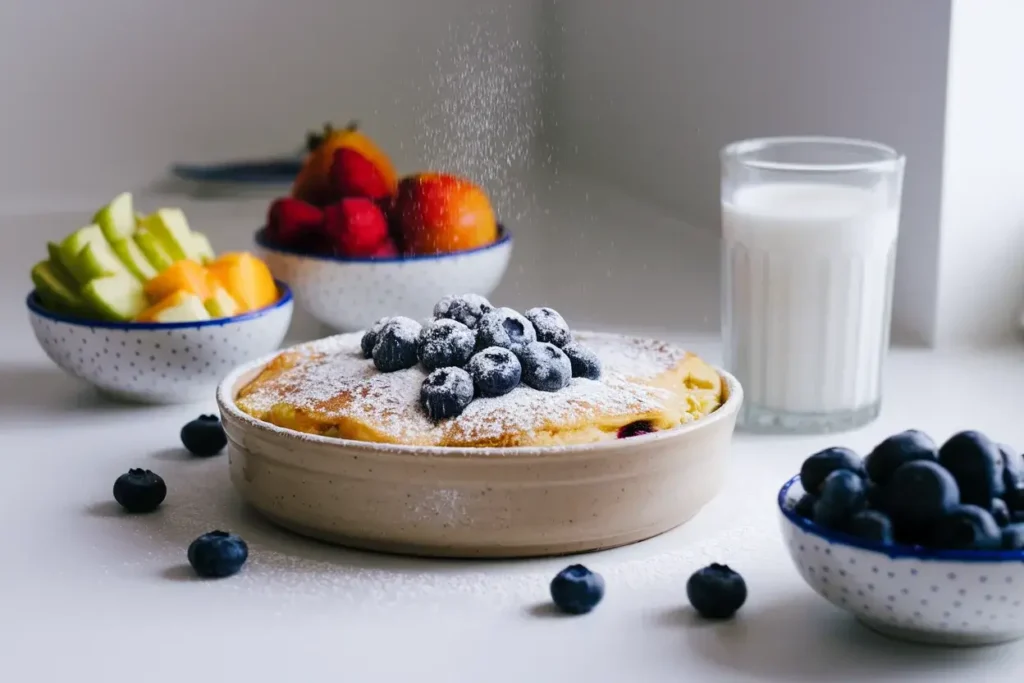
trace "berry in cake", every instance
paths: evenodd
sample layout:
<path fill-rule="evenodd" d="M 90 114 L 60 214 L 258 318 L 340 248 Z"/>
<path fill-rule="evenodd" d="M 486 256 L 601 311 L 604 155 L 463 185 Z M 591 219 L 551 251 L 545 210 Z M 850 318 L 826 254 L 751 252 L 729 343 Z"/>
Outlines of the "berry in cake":
<path fill-rule="evenodd" d="M 166 497 L 167 489 L 165 482 L 160 476 L 149 470 L 134 468 L 118 477 L 113 486 L 113 495 L 116 501 L 127 511 L 131 513 L 147 513 L 156 510 Z"/>
<path fill-rule="evenodd" d="M 422 328 L 419 338 L 417 356 L 421 365 L 428 371 L 446 367 L 464 367 L 473 355 L 476 344 L 476 335 L 474 331 L 462 323 L 450 318 L 442 318 L 430 322 Z"/>
<path fill-rule="evenodd" d="M 556 310 L 546 307 L 536 307 L 526 311 L 524 316 L 533 324 L 538 341 L 550 343 L 561 348 L 572 341 L 572 334 L 564 318 Z"/>
<path fill-rule="evenodd" d="M 993 498 L 1002 496 L 1004 492 L 1003 477 L 1003 458 L 998 447 L 986 436 L 976 431 L 964 431 L 950 437 L 939 450 L 939 462 L 955 477 L 960 488 L 960 502 L 975 505 L 987 509 L 990 505 Z"/>
<path fill-rule="evenodd" d="M 629 423 L 620 428 L 617 433 L 617 438 L 621 439 L 634 437 L 652 433 L 655 431 L 653 426 L 650 421 L 644 420 L 640 420 Z"/>
<path fill-rule="evenodd" d="M 806 492 L 819 493 L 826 478 L 834 471 L 844 469 L 859 473 L 864 469 L 860 456 L 848 448 L 832 447 L 815 453 L 805 460 L 800 471 L 801 482 Z"/>
<path fill-rule="evenodd" d="M 730 618 L 742 607 L 747 597 L 747 588 L 743 577 L 726 565 L 714 563 L 695 572 L 688 580 L 686 586 L 688 600 L 695 610 L 704 618 L 717 620 Z"/>
<path fill-rule="evenodd" d="M 444 367 L 433 370 L 422 383 L 420 395 L 422 406 L 431 419 L 438 420 L 459 416 L 471 402 L 474 396 L 474 387 L 473 380 L 467 371 L 458 367 Z"/>
<path fill-rule="evenodd" d="M 503 307 L 485 313 L 479 320 L 477 324 L 477 348 L 482 349 L 494 346 L 508 349 L 515 352 L 530 343 L 536 341 L 536 333 L 531 322 L 511 308 Z"/>
<path fill-rule="evenodd" d="M 918 460 L 938 461 L 938 448 L 929 436 L 918 430 L 911 429 L 891 436 L 879 443 L 865 459 L 864 464 L 867 474 L 871 480 L 880 485 L 885 484 L 898 467 L 907 462 Z"/>
<path fill-rule="evenodd" d="M 936 520 L 931 529 L 931 545 L 938 548 L 957 550 L 991 550 L 998 549 L 1002 543 L 1002 533 L 998 525 L 988 511 L 973 505 L 965 504 L 957 506 Z"/>
<path fill-rule="evenodd" d="M 183 445 L 191 454 L 201 457 L 209 457 L 220 453 L 227 444 L 227 437 L 219 418 L 215 415 L 202 415 L 196 419 L 191 421 L 182 427 L 180 437 Z"/>
<path fill-rule="evenodd" d="M 893 541 L 893 529 L 891 519 L 885 514 L 875 510 L 864 510 L 852 516 L 847 529 L 851 534 L 867 540 L 890 545 Z"/>
<path fill-rule="evenodd" d="M 474 354 L 467 365 L 467 369 L 480 396 L 489 397 L 501 396 L 510 392 L 520 384 L 522 369 L 519 359 L 510 350 L 499 347 L 490 347 Z"/>
<path fill-rule="evenodd" d="M 389 315 L 379 319 L 365 332 L 361 339 L 360 345 L 364 357 L 368 359 L 373 357 L 373 349 L 376 344 L 378 336 L 384 325 L 392 319 Z"/>
<path fill-rule="evenodd" d="M 407 317 L 398 316 L 392 318 L 382 326 L 378 334 L 372 353 L 372 357 L 375 367 L 382 372 L 393 372 L 413 367 L 417 364 L 417 354 L 419 337 L 422 327 L 418 322 Z"/>
<path fill-rule="evenodd" d="M 443 298 L 435 304 L 433 311 L 434 319 L 450 318 L 462 323 L 471 329 L 476 327 L 480 319 L 486 314 L 494 310 L 493 305 L 483 296 L 476 294 L 465 294 L 461 295 L 450 295 Z"/>
<path fill-rule="evenodd" d="M 593 351 L 573 340 L 561 347 L 563 352 L 569 358 L 573 377 L 595 380 L 600 378 L 602 370 L 601 361 Z"/>
<path fill-rule="evenodd" d="M 605 583 L 603 578 L 600 574 L 593 572 L 583 565 L 576 564 L 567 567 L 558 573 L 551 582 L 550 587 L 551 598 L 558 609 L 566 614 L 577 615 L 585 614 L 593 610 L 603 598 L 605 591 Z"/>
<path fill-rule="evenodd" d="M 856 473 L 848 470 L 836 470 L 827 477 L 822 487 L 820 496 L 814 507 L 814 522 L 829 529 L 841 529 L 850 517 L 866 507 L 866 492 L 863 478 Z"/>
<path fill-rule="evenodd" d="M 529 386 L 540 391 L 557 391 L 567 386 L 572 378 L 571 364 L 568 357 L 556 346 L 550 343 L 542 342 L 532 342 L 521 348 L 518 354 L 522 367 L 522 381 Z"/>
<path fill-rule="evenodd" d="M 238 536 L 224 531 L 216 530 L 204 534 L 195 539 L 189 546 L 187 552 L 188 561 L 198 575 L 205 578 L 223 578 L 238 573 L 248 558 L 248 547 L 245 541 Z"/>

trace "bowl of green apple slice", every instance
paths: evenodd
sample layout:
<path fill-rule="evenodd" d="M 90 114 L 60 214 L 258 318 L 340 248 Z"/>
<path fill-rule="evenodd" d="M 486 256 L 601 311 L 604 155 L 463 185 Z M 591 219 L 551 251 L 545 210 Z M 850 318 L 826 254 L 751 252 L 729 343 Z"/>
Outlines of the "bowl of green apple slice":
<path fill-rule="evenodd" d="M 262 261 L 245 252 L 216 256 L 204 234 L 192 230 L 180 209 L 160 209 L 148 215 L 135 213 L 131 195 L 126 192 L 98 211 L 87 225 L 68 234 L 62 241 L 48 243 L 48 257 L 32 266 L 31 277 L 34 287 L 26 299 L 29 321 L 42 350 L 60 368 L 114 399 L 132 402 L 170 404 L 212 400 L 219 381 L 235 367 L 277 350 L 289 327 L 293 310 L 292 294 L 286 284 L 273 280 Z"/>

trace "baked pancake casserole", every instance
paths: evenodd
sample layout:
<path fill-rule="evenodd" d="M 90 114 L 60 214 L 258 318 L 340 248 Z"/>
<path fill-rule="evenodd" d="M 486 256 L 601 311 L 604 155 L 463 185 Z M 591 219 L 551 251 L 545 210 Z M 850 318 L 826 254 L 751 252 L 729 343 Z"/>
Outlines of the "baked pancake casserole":
<path fill-rule="evenodd" d="M 669 343 L 605 334 L 579 332 L 572 337 L 598 356 L 603 370 L 597 380 L 574 376 L 558 391 L 541 391 L 522 383 L 500 397 L 477 396 L 456 416 L 433 420 L 422 407 L 421 388 L 430 373 L 420 365 L 382 373 L 361 347 L 361 334 L 343 334 L 296 346 L 280 353 L 236 394 L 236 407 L 254 418 L 298 432 L 370 442 L 417 446 L 478 447 L 556 446 L 590 443 L 668 429 L 696 420 L 715 411 L 724 399 L 721 376 L 699 357 Z"/>

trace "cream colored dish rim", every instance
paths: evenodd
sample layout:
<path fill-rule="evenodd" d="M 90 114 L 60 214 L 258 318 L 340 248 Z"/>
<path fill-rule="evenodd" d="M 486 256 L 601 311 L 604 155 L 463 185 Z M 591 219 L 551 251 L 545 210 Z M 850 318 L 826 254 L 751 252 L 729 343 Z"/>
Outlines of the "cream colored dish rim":
<path fill-rule="evenodd" d="M 588 454 L 624 447 L 618 440 L 562 446 L 469 447 L 418 446 L 370 442 L 310 434 L 280 427 L 254 418 L 238 408 L 234 400 L 242 378 L 264 366 L 286 349 L 281 349 L 260 358 L 237 367 L 221 381 L 217 389 L 216 398 L 221 411 L 248 428 L 301 442 L 333 445 L 376 455 L 451 457 L 463 459 L 473 457 L 541 457 L 555 454 L 568 456 Z M 629 438 L 630 446 L 662 440 L 679 438 L 710 426 L 737 413 L 743 399 L 743 389 L 736 377 L 716 366 L 711 366 L 724 381 L 726 398 L 716 411 L 695 421 L 671 429 Z M 647 341 L 653 340 L 616 334 L 580 331 L 584 335 Z"/>

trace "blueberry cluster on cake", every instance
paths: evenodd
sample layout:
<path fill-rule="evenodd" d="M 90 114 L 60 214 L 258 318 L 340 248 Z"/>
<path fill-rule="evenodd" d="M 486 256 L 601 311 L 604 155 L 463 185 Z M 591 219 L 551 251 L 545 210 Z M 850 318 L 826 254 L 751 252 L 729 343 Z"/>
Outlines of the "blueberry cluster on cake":
<path fill-rule="evenodd" d="M 510 308 L 494 308 L 485 297 L 474 294 L 444 297 L 433 309 L 434 319 L 423 325 L 407 317 L 388 317 L 378 320 L 361 338 L 361 349 L 381 373 L 409 369 L 418 363 L 429 373 L 421 385 L 421 405 L 430 418 L 437 420 L 459 416 L 476 396 L 493 398 L 505 395 L 522 384 L 539 391 L 555 392 L 565 388 L 574 376 L 597 380 L 601 372 L 600 361 L 594 353 L 575 341 L 565 319 L 555 310 L 545 307 L 530 308 L 524 315 Z"/>
<path fill-rule="evenodd" d="M 565 445 L 628 437 L 675 427 L 712 413 L 724 399 L 722 382 L 717 372 L 698 357 L 677 346 L 658 341 L 603 334 L 573 332 L 558 311 L 543 306 L 521 312 L 494 305 L 480 295 L 447 296 L 436 304 L 432 319 L 423 323 L 401 316 L 380 319 L 364 333 L 338 335 L 283 351 L 240 391 L 235 403 L 245 412 L 258 419 L 300 432 L 382 443 L 457 447 Z"/>

